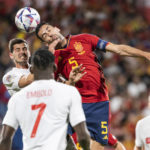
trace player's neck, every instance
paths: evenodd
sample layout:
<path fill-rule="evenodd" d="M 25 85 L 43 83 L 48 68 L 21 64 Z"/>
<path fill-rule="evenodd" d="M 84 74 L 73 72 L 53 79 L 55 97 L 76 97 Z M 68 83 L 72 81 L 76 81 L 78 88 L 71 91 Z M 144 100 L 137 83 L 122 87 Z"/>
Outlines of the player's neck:
<path fill-rule="evenodd" d="M 38 72 L 34 74 L 34 78 L 35 82 L 37 80 L 47 80 L 54 79 L 54 73 L 46 73 L 46 75 L 43 71 L 43 73 L 40 72 L 39 74 Z"/>
<path fill-rule="evenodd" d="M 16 67 L 17 68 L 24 69 L 28 69 L 29 67 L 27 63 L 15 63 Z"/>

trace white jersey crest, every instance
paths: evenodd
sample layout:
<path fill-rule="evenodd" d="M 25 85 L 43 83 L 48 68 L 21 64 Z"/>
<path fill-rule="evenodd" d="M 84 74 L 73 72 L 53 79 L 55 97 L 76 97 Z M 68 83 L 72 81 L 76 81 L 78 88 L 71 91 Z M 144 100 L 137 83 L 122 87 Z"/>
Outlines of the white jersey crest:
<path fill-rule="evenodd" d="M 18 85 L 18 83 L 21 77 L 25 75 L 28 75 L 30 73 L 29 69 L 23 69 L 14 67 L 14 68 L 5 74 L 3 78 L 3 83 L 6 87 L 8 91 L 11 96 L 15 93 L 19 91 L 21 89 Z"/>

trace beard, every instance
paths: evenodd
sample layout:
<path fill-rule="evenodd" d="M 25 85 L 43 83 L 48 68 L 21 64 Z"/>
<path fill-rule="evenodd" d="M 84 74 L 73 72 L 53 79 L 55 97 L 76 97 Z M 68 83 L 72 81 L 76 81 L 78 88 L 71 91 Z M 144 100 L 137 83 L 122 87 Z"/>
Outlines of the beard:
<path fill-rule="evenodd" d="M 20 61 L 16 60 L 15 62 L 20 65 L 22 66 L 26 66 L 28 63 L 28 61 L 26 60 Z"/>
<path fill-rule="evenodd" d="M 18 56 L 20 59 L 21 60 L 15 60 L 16 63 L 22 66 L 26 66 L 28 63 L 28 56 L 26 54 L 22 54 Z M 21 59 L 22 55 L 24 58 L 25 59 Z"/>

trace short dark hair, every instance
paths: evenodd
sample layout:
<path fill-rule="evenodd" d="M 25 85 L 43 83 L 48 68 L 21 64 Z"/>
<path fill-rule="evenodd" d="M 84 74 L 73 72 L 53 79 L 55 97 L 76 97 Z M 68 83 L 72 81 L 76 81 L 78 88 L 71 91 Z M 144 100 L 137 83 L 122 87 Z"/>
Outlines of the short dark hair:
<path fill-rule="evenodd" d="M 46 22 L 41 22 L 43 23 L 39 23 L 36 28 L 35 32 L 38 39 L 40 39 L 43 43 L 44 41 L 43 40 L 38 34 L 39 31 L 42 26 L 47 24 L 48 26 L 48 23 Z"/>
<path fill-rule="evenodd" d="M 32 56 L 31 61 L 32 65 L 33 64 L 40 70 L 44 70 L 48 68 L 49 67 L 53 67 L 54 63 L 55 57 L 50 51 L 49 52 L 47 47 L 42 47 L 44 48 L 39 48 L 37 51 L 36 50 Z"/>
<path fill-rule="evenodd" d="M 17 38 L 13 38 L 15 39 L 11 39 L 9 42 L 9 50 L 12 54 L 13 50 L 13 46 L 16 44 L 26 43 L 28 45 L 27 41 L 23 39 Z"/>

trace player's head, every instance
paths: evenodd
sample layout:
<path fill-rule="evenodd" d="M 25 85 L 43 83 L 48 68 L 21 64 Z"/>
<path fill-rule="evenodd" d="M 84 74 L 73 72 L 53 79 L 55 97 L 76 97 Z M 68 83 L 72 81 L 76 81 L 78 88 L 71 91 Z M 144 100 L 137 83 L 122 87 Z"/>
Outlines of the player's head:
<path fill-rule="evenodd" d="M 49 43 L 49 44 L 53 42 L 55 40 L 60 39 L 61 42 L 64 38 L 64 36 L 60 33 L 60 29 L 58 29 L 58 28 L 48 24 L 49 23 L 40 23 L 36 28 L 36 36 L 43 42 Z"/>
<path fill-rule="evenodd" d="M 41 80 L 41 76 L 43 79 L 47 79 L 45 78 L 49 79 L 51 74 L 52 76 L 56 68 L 55 65 L 54 59 L 55 59 L 54 55 L 50 52 L 48 50 L 46 47 L 42 47 L 44 48 L 41 48 L 36 51 L 35 52 L 32 56 L 31 59 L 31 65 L 32 63 L 31 71 L 34 75 L 35 77 L 35 79 L 39 79 L 40 78 Z"/>
<path fill-rule="evenodd" d="M 21 64 L 26 64 L 28 61 L 29 55 L 30 57 L 29 47 L 27 43 L 28 42 L 22 39 L 16 38 L 12 39 L 9 41 L 9 47 L 10 55 L 11 59 L 13 59 L 16 65 L 17 63 Z"/>

